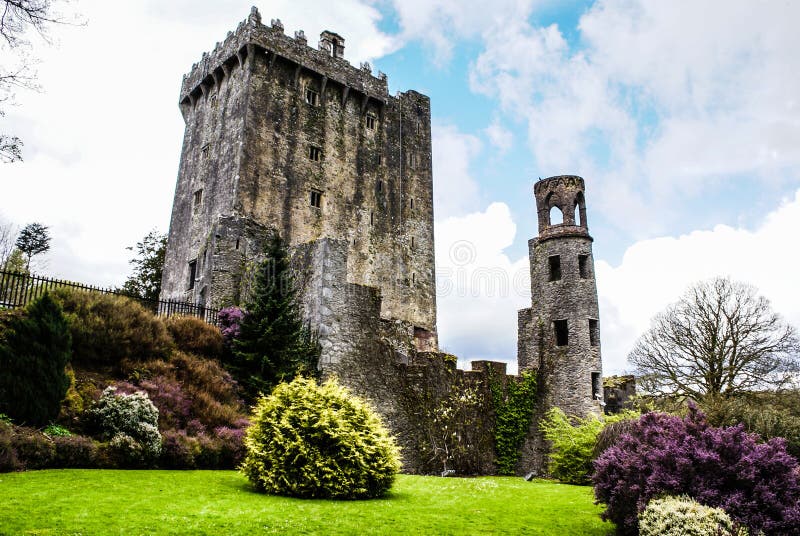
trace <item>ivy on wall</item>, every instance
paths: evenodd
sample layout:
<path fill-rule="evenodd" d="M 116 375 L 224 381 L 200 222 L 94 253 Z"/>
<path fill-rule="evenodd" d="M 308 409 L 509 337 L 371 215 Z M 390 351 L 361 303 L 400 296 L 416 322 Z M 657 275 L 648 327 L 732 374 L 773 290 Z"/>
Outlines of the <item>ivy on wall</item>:
<path fill-rule="evenodd" d="M 489 385 L 495 417 L 495 427 L 494 431 L 495 449 L 499 475 L 513 475 L 515 467 L 519 459 L 521 447 L 528 433 L 534 409 L 537 383 L 535 371 L 525 371 L 520 374 L 522 380 L 505 382 L 490 371 L 489 378 Z"/>

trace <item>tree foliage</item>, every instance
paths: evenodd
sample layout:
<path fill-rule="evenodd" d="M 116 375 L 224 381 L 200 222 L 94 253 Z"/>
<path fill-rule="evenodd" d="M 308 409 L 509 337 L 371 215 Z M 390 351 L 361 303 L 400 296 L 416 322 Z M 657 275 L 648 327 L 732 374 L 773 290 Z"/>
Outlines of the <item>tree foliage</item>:
<path fill-rule="evenodd" d="M 153 229 L 135 246 L 136 254 L 129 262 L 133 267 L 133 272 L 124 283 L 121 290 L 133 296 L 149 300 L 159 300 L 165 256 L 167 236 Z M 127 247 L 128 250 L 133 251 L 135 247 Z"/>
<path fill-rule="evenodd" d="M 27 225 L 20 231 L 15 243 L 16 248 L 26 255 L 27 259 L 25 270 L 29 270 L 32 257 L 39 254 L 47 252 L 50 248 L 50 241 L 49 228 L 38 222 L 34 222 Z"/>
<path fill-rule="evenodd" d="M 398 449 L 376 412 L 362 400 L 354 396 L 332 379 L 319 386 L 313 379 L 298 377 L 292 382 L 279 384 L 269 397 L 261 397 L 256 406 L 245 441 L 247 453 L 241 469 L 258 490 L 273 494 L 312 498 L 336 498 L 357 499 L 379 497 L 388 491 L 400 466 Z"/>
<path fill-rule="evenodd" d="M 795 330 L 772 311 L 768 299 L 757 295 L 754 287 L 725 278 L 718 278 L 692 286 L 681 299 L 654 318 L 650 330 L 639 339 L 628 359 L 636 366 L 640 384 L 644 389 L 654 393 L 673 393 L 699 399 L 707 395 L 730 395 L 762 388 L 779 388 L 787 385 L 798 372 L 800 359 L 800 346 Z"/>
<path fill-rule="evenodd" d="M 245 315 L 240 324 L 238 336 L 234 339 L 230 366 L 251 398 L 255 398 L 258 392 L 269 392 L 273 386 L 286 379 L 292 378 L 299 373 L 312 374 L 316 373 L 320 350 L 309 329 L 303 322 L 294 278 L 290 267 L 287 249 L 276 234 L 268 244 L 264 260 L 257 266 L 252 294 L 245 308 Z"/>
<path fill-rule="evenodd" d="M 601 418 L 594 415 L 590 415 L 581 419 L 570 419 L 560 408 L 551 408 L 539 425 L 546 440 L 550 442 L 550 449 L 548 455 L 548 469 L 551 475 L 563 482 L 571 484 L 584 485 L 589 483 L 593 469 L 592 464 L 599 435 L 607 425 L 639 417 L 635 412 L 626 412 Z"/>
<path fill-rule="evenodd" d="M 659 413 L 646 413 L 624 434 L 596 460 L 593 480 L 596 499 L 607 506 L 603 516 L 615 522 L 620 532 L 626 534 L 637 534 L 637 517 L 651 499 L 665 495 L 686 495 L 708 506 L 722 508 L 736 522 L 748 528 L 752 534 L 788 535 L 800 532 L 800 480 L 798 476 L 798 461 L 786 452 L 784 439 L 772 439 L 762 444 L 756 435 L 747 433 L 742 426 L 716 428 L 709 425 L 704 415 L 692 404 L 686 418 Z"/>
<path fill-rule="evenodd" d="M 46 293 L 29 305 L 23 313 L 12 313 L 4 319 L 0 328 L 0 413 L 5 413 L 20 423 L 43 426 L 58 416 L 61 402 L 65 396 L 70 384 L 65 368 L 71 357 L 71 339 L 68 324 L 60 306 Z"/>

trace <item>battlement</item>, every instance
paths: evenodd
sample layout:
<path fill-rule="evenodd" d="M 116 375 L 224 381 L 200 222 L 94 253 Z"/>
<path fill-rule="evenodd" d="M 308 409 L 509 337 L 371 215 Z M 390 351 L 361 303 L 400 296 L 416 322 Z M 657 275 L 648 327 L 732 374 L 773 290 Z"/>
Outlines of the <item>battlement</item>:
<path fill-rule="evenodd" d="M 211 89 L 218 87 L 221 82 L 236 67 L 243 67 L 248 59 L 260 54 L 268 56 L 270 66 L 278 57 L 297 65 L 298 73 L 302 70 L 311 71 L 327 81 L 349 88 L 350 92 L 356 92 L 385 104 L 389 97 L 387 76 L 380 72 L 374 77 L 370 64 L 363 62 L 358 69 L 344 59 L 344 38 L 335 33 L 326 30 L 320 35 L 319 50 L 310 47 L 302 30 L 297 31 L 294 38 L 285 34 L 283 25 L 279 19 L 272 19 L 270 26 L 262 25 L 260 12 L 254 6 L 248 18 L 240 23 L 235 31 L 229 32 L 225 40 L 217 43 L 211 53 L 204 53 L 200 62 L 194 64 L 190 72 L 184 75 L 179 100 L 181 104 L 193 103 Z"/>

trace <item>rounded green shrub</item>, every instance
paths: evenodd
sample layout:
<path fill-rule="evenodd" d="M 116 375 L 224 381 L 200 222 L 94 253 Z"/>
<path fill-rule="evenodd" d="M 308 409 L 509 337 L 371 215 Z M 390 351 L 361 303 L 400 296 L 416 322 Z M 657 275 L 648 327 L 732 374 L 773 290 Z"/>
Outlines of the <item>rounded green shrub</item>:
<path fill-rule="evenodd" d="M 246 456 L 241 468 L 258 490 L 273 494 L 310 498 L 333 498 L 350 499 L 379 497 L 388 491 L 400 466 L 398 448 L 376 413 L 367 403 L 352 394 L 332 378 L 319 386 L 313 379 L 298 378 L 290 383 L 279 384 L 268 397 L 262 396 L 257 402 L 245 440 Z"/>
<path fill-rule="evenodd" d="M 679 497 L 667 497 L 650 501 L 644 511 L 639 514 L 639 536 L 734 536 L 747 533 L 737 530 L 729 516 L 720 508 L 714 508 L 703 505 L 686 496 Z"/>

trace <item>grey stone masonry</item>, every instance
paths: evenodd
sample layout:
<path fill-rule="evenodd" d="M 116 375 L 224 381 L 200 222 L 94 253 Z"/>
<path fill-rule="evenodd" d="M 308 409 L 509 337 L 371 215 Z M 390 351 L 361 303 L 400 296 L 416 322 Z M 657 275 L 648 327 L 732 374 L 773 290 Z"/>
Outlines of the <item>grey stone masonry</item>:
<path fill-rule="evenodd" d="M 430 113 L 430 98 L 414 91 L 389 95 L 386 75 L 373 75 L 368 63 L 355 68 L 345 58 L 345 38 L 333 32 L 323 31 L 317 48 L 312 48 L 302 31 L 288 37 L 278 19 L 265 26 L 255 7 L 249 16 L 184 76 L 178 101 L 186 125 L 169 232 L 161 297 L 196 302 L 216 308 L 241 303 L 246 267 L 258 256 L 258 249 L 268 234 L 277 231 L 292 248 L 329 238 L 345 249 L 344 279 L 349 283 L 371 288 L 380 295 L 380 318 L 406 322 L 422 351 L 437 349 Z"/>
<path fill-rule="evenodd" d="M 538 216 L 539 236 L 529 241 L 532 307 L 519 312 L 518 362 L 520 370 L 537 369 L 545 407 L 557 406 L 569 415 L 582 416 L 602 413 L 603 388 L 599 330 L 599 310 L 592 255 L 592 239 L 588 232 L 586 217 L 584 179 L 568 175 L 551 177 L 537 182 L 534 188 Z"/>

